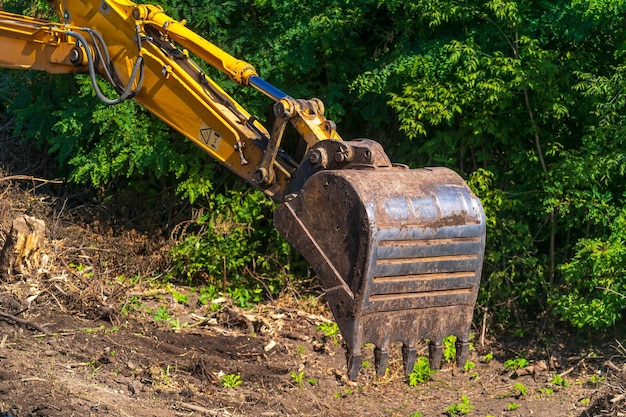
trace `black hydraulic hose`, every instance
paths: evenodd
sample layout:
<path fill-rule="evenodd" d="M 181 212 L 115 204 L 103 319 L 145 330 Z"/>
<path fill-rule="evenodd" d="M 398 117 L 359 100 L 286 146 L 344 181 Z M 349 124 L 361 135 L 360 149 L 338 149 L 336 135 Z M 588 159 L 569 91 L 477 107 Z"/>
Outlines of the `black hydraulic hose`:
<path fill-rule="evenodd" d="M 116 80 L 115 71 L 114 67 L 111 64 L 110 56 L 104 39 L 100 33 L 90 28 L 80 28 L 89 34 L 95 47 L 98 58 L 103 64 L 103 69 L 108 80 L 115 88 L 118 93 L 122 93 L 122 89 Z M 141 38 L 141 29 L 138 23 L 135 27 L 137 47 L 139 53 L 142 47 Z M 141 87 L 143 80 L 143 66 L 140 74 L 140 78 L 138 82 L 138 88 L 134 90 L 131 94 L 133 94 Z"/>
<path fill-rule="evenodd" d="M 121 89 L 117 84 L 112 74 L 114 70 L 111 66 L 111 62 L 106 45 L 103 39 L 99 33 L 95 31 L 91 30 L 85 30 L 90 36 L 95 49 L 96 54 L 98 59 L 102 62 L 102 66 L 104 73 L 106 79 L 115 87 L 117 92 L 120 93 Z"/>
<path fill-rule="evenodd" d="M 88 68 L 92 86 L 97 97 L 106 104 L 113 105 L 117 104 L 131 97 L 140 88 L 143 81 L 143 56 L 138 56 L 133 67 L 128 83 L 118 98 L 114 99 L 110 99 L 104 95 L 97 83 L 97 74 L 94 60 L 89 45 L 83 35 L 74 31 L 66 31 L 67 35 L 75 37 L 79 42 L 83 44 L 87 58 L 88 64 Z M 139 72 L 139 77 L 137 89 L 132 89 L 133 85 L 137 79 L 138 74 Z M 105 70 L 107 73 L 107 77 L 111 75 Z M 104 63 L 105 67 L 108 63 Z M 114 80 L 108 80 L 111 82 Z"/>

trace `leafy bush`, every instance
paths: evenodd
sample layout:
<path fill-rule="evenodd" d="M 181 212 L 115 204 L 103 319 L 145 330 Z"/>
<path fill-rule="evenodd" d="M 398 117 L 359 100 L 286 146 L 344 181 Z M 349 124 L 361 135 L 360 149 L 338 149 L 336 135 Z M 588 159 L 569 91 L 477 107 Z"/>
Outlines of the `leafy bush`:
<path fill-rule="evenodd" d="M 225 274 L 229 290 L 229 294 L 243 305 L 261 300 L 264 291 L 268 296 L 276 295 L 281 289 L 289 272 L 292 249 L 278 234 L 272 226 L 271 219 L 273 204 L 261 193 L 256 191 L 239 192 L 233 190 L 213 196 L 205 213 L 188 229 L 183 239 L 171 252 L 173 269 L 169 274 L 170 279 L 191 283 L 197 282 L 206 283 L 220 287 Z"/>
<path fill-rule="evenodd" d="M 622 211 L 610 224 L 610 234 L 605 238 L 598 238 L 580 239 L 574 249 L 575 253 L 571 261 L 561 266 L 564 283 L 559 294 L 552 298 L 556 312 L 577 327 L 590 326 L 595 329 L 607 328 L 612 326 L 623 317 L 624 303 L 626 296 L 626 232 L 626 211 Z"/>

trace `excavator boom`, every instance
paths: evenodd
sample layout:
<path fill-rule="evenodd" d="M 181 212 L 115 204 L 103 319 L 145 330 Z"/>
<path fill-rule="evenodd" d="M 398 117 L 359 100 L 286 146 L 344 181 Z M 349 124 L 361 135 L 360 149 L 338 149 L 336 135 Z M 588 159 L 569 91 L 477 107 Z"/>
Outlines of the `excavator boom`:
<path fill-rule="evenodd" d="M 342 141 L 333 122 L 324 118 L 324 105 L 319 99 L 296 100 L 261 78 L 252 65 L 235 58 L 165 14 L 160 7 L 123 0 L 51 0 L 60 23 L 0 12 L 0 67 L 63 73 L 88 73 L 97 97 L 111 105 L 132 98 L 239 176 L 280 204 L 274 214 L 274 226 L 309 262 L 318 275 L 335 318 L 347 344 L 348 377 L 356 380 L 363 356 L 362 344 L 373 343 L 377 374 L 383 376 L 393 342 L 401 342 L 406 373 L 412 372 L 419 340 L 429 339 L 431 367 L 440 366 L 443 339 L 449 335 L 457 335 L 458 359 L 462 364 L 467 356 L 469 332 L 480 279 L 485 242 L 485 217 L 480 202 L 459 175 L 446 168 L 411 169 L 391 162 L 379 143 L 366 139 Z M 190 57 L 190 52 L 219 70 L 240 86 L 256 88 L 274 101 L 275 120 L 269 130 L 224 91 Z M 300 161 L 293 158 L 280 147 L 288 123 L 299 133 L 304 156 Z M 98 78 L 108 81 L 118 94 L 114 97 L 106 96 L 99 87 Z"/>

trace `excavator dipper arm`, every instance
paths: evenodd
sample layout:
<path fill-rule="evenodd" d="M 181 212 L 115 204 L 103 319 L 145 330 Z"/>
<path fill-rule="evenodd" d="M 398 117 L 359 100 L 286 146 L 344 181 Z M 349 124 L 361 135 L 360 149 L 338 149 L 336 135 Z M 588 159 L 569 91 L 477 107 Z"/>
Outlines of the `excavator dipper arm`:
<path fill-rule="evenodd" d="M 115 104 L 127 99 L 135 100 L 240 177 L 280 204 L 273 217 L 276 228 L 309 262 L 318 275 L 335 318 L 346 342 L 349 378 L 356 380 L 363 356 L 362 344 L 374 343 L 377 375 L 384 375 L 392 342 L 401 342 L 406 373 L 412 372 L 419 340 L 429 339 L 431 367 L 440 366 L 443 337 L 457 335 L 458 359 L 462 364 L 467 356 L 469 331 L 480 279 L 485 241 L 485 219 L 481 204 L 459 176 L 447 168 L 409 169 L 391 162 L 379 143 L 366 139 L 342 141 L 333 122 L 324 117 L 324 104 L 318 99 L 296 100 L 259 77 L 253 66 L 235 58 L 165 14 L 160 7 L 121 0 L 51 0 L 60 23 L 0 12 L 0 67 L 63 73 L 88 73 L 97 96 L 105 103 Z M 190 52 L 225 74 L 238 85 L 256 88 L 274 101 L 275 122 L 269 131 L 224 91 L 190 57 Z M 294 126 L 307 150 L 302 160 L 297 161 L 280 148 L 287 124 Z M 108 97 L 99 88 L 98 77 L 113 85 L 118 96 Z"/>

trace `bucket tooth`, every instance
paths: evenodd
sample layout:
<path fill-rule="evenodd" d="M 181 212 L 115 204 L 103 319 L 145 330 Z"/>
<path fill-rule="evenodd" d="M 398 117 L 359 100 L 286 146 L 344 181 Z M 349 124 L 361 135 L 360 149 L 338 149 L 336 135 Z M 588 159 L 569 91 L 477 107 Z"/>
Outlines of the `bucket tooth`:
<path fill-rule="evenodd" d="M 348 350 L 347 355 L 347 374 L 348 378 L 352 381 L 356 381 L 360 369 L 362 364 L 362 355 L 353 353 Z"/>
<path fill-rule="evenodd" d="M 404 366 L 405 375 L 409 375 L 413 370 L 417 356 L 417 349 L 408 347 L 406 345 L 402 347 L 403 364 Z"/>
<path fill-rule="evenodd" d="M 441 364 L 443 356 L 443 345 L 438 343 L 434 343 L 430 342 L 429 345 L 429 355 L 430 369 L 437 370 L 441 368 Z"/>
<path fill-rule="evenodd" d="M 464 367 L 468 359 L 470 343 L 467 341 L 457 341 L 455 346 L 456 348 L 456 356 L 457 366 Z"/>
<path fill-rule="evenodd" d="M 376 374 L 377 377 L 381 377 L 385 375 L 387 367 L 389 355 L 389 351 L 381 348 L 375 348 L 374 351 Z"/>
<path fill-rule="evenodd" d="M 442 335 L 455 335 L 462 341 L 468 340 L 480 279 L 485 243 L 485 216 L 480 202 L 458 174 L 445 168 L 410 169 L 392 166 L 384 168 L 323 170 L 310 175 L 296 196 L 278 207 L 274 214 L 274 223 L 277 229 L 307 260 L 318 276 L 335 319 L 345 340 L 348 353 L 348 376 L 356 380 L 361 363 L 360 347 L 367 342 L 381 348 L 379 364 L 383 362 L 389 346 L 397 341 L 413 348 L 406 350 L 405 370 L 411 372 L 415 354 L 413 347 L 421 340 L 439 341 L 430 351 L 431 366 L 440 367 L 442 352 Z"/>

